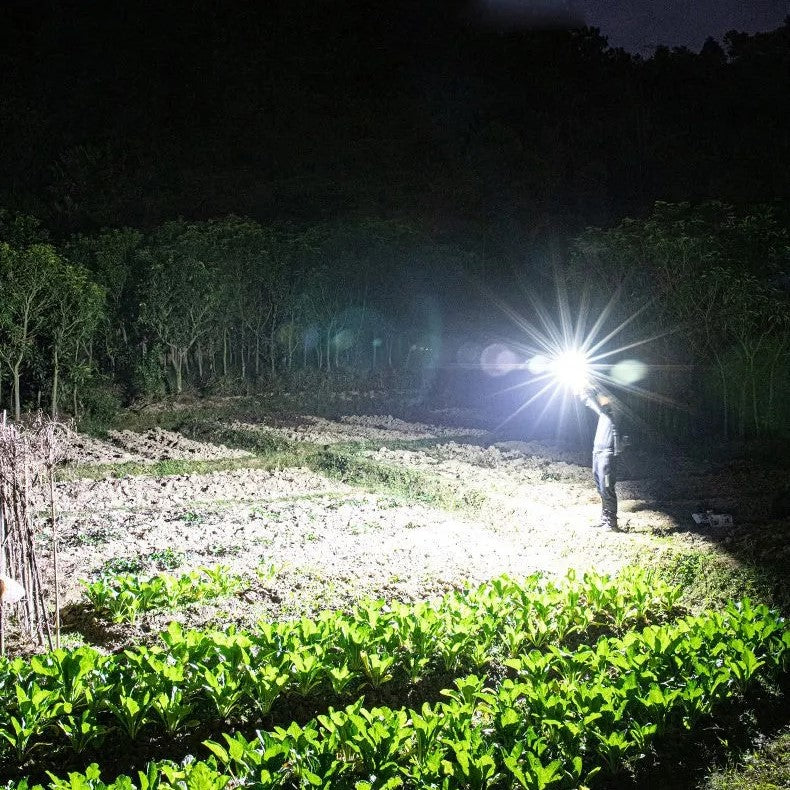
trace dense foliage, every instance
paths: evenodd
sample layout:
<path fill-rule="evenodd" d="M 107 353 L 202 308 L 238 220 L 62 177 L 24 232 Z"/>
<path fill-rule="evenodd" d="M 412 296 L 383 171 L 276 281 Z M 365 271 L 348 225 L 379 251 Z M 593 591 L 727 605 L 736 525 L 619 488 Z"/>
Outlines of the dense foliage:
<path fill-rule="evenodd" d="M 502 292 L 523 319 L 537 323 L 533 298 L 546 295 L 546 278 L 523 279 L 519 292 L 489 277 L 485 260 L 416 226 L 382 220 L 302 225 L 264 223 L 233 217 L 205 222 L 173 221 L 146 233 L 128 228 L 75 236 L 54 246 L 33 219 L 4 212 L 0 218 L 0 404 L 19 412 L 22 406 L 47 405 L 55 412 L 107 414 L 122 401 L 155 399 L 187 390 L 208 393 L 243 393 L 281 386 L 315 390 L 325 387 L 414 390 L 473 405 L 504 384 L 479 372 L 484 345 L 502 337 L 517 349 L 523 335 L 497 307 Z M 772 436 L 790 431 L 790 292 L 787 279 L 790 239 L 786 219 L 771 206 L 740 211 L 718 202 L 698 205 L 658 203 L 646 219 L 628 219 L 609 229 L 589 229 L 575 239 L 566 264 L 564 286 L 573 307 L 601 310 L 611 302 L 605 331 L 636 315 L 611 342 L 654 366 L 652 375 L 641 385 L 657 394 L 658 400 L 633 399 L 634 414 L 675 435 Z M 650 338 L 651 342 L 630 352 L 628 345 Z"/>
<path fill-rule="evenodd" d="M 242 586 L 242 579 L 231 573 L 228 567 L 220 565 L 213 567 L 204 567 L 176 576 L 165 573 L 142 579 L 138 574 L 104 575 L 92 582 L 85 582 L 85 596 L 99 614 L 109 616 L 115 623 L 126 622 L 134 624 L 139 614 L 152 610 L 173 608 L 177 606 L 232 594 Z"/>
<path fill-rule="evenodd" d="M 655 338 L 640 352 L 653 362 L 669 366 L 663 376 L 654 373 L 649 387 L 681 404 L 704 410 L 709 416 L 701 421 L 697 412 L 686 418 L 677 410 L 663 419 L 673 418 L 696 436 L 715 425 L 720 436 L 769 435 L 790 431 L 790 413 L 783 405 L 790 397 L 790 227 L 765 205 L 743 214 L 717 202 L 700 205 L 658 203 L 646 219 L 627 219 L 610 229 L 589 229 L 576 240 L 572 261 L 577 282 L 585 278 L 601 305 L 617 293 L 619 315 L 638 316 L 629 334 L 631 339 Z"/>
<path fill-rule="evenodd" d="M 785 667 L 790 653 L 790 633 L 783 618 L 746 600 L 722 612 L 679 618 L 674 608 L 678 593 L 644 572 L 630 572 L 615 580 L 588 573 L 582 580 L 570 575 L 559 587 L 533 576 L 521 584 L 505 578 L 434 601 L 411 605 L 366 601 L 349 614 L 328 612 L 319 619 L 277 624 L 262 622 L 255 633 L 184 631 L 174 623 L 161 637 L 162 645 L 107 656 L 85 647 L 0 664 L 0 696 L 9 717 L 0 730 L 0 760 L 17 776 L 64 760 L 85 766 L 113 730 L 120 741 L 120 765 L 145 744 L 154 749 L 164 734 L 169 751 L 181 742 L 174 737 L 191 732 L 214 735 L 202 745 L 209 760 L 151 761 L 135 782 L 137 787 L 224 787 L 228 782 L 259 787 L 321 787 L 572 788 L 601 772 L 616 773 L 629 761 L 639 761 L 657 739 L 670 732 L 693 728 L 725 699 L 742 696 L 757 678 L 769 678 Z M 360 693 L 374 694 L 385 685 L 416 683 L 437 675 L 456 679 L 443 693 L 448 702 L 425 702 L 419 710 L 366 707 Z M 59 780 L 51 773 L 52 787 L 102 788 L 97 765 Z M 322 712 L 302 725 L 286 720 L 299 700 Z M 252 740 L 243 734 L 269 722 Z M 129 779 L 119 779 L 115 787 L 130 787 Z"/>

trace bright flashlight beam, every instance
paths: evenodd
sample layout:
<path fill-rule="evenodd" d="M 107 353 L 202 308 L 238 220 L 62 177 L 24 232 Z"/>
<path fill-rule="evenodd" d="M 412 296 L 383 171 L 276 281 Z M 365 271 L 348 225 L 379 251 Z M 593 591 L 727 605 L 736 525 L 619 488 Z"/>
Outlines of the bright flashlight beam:
<path fill-rule="evenodd" d="M 610 330 L 610 320 L 615 315 L 624 292 L 623 284 L 614 288 L 600 311 L 594 311 L 588 290 L 584 289 L 575 305 L 569 297 L 570 290 L 560 267 L 555 265 L 555 284 L 556 310 L 550 311 L 530 290 L 524 290 L 531 304 L 530 319 L 518 312 L 480 283 L 475 284 L 514 324 L 522 334 L 523 341 L 505 343 L 520 363 L 509 366 L 509 370 L 522 369 L 527 373 L 521 380 L 503 388 L 499 394 L 522 389 L 527 390 L 524 400 L 509 417 L 504 420 L 500 428 L 540 398 L 546 403 L 535 423 L 548 413 L 556 413 L 551 407 L 561 395 L 562 404 L 557 428 L 558 433 L 566 410 L 575 399 L 567 397 L 587 387 L 603 387 L 619 408 L 628 413 L 630 409 L 615 396 L 618 391 L 675 408 L 684 409 L 683 405 L 670 397 L 650 391 L 642 382 L 655 366 L 646 364 L 637 359 L 621 359 L 623 353 L 650 343 L 674 332 L 676 328 L 640 336 L 634 330 L 635 322 L 651 306 L 648 299 Z M 642 424 L 642 420 L 633 414 L 634 424 Z"/>
<path fill-rule="evenodd" d="M 572 390 L 577 391 L 589 385 L 592 373 L 587 357 L 579 348 L 571 348 L 560 353 L 551 361 L 550 370 L 555 380 L 562 385 Z"/>

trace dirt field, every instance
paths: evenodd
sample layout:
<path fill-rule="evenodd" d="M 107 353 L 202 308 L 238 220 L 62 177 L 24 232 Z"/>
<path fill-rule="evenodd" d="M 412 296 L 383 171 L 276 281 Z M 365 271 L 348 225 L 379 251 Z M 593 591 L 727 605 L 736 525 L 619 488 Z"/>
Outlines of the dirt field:
<path fill-rule="evenodd" d="M 72 642 L 92 641 L 111 649 L 146 637 L 174 618 L 193 625 L 251 624 L 261 617 L 292 617 L 322 609 L 344 607 L 366 595 L 408 600 L 429 597 L 468 582 L 477 582 L 505 573 L 518 577 L 537 571 L 560 576 L 570 568 L 612 571 L 634 562 L 647 563 L 670 545 L 696 546 L 723 545 L 734 539 L 747 514 L 751 522 L 766 515 L 772 491 L 784 473 L 752 475 L 736 467 L 718 469 L 675 456 L 650 457 L 634 454 L 624 458 L 618 487 L 623 534 L 595 529 L 600 507 L 585 453 L 518 441 L 496 442 L 483 431 L 426 423 L 412 423 L 388 416 L 345 416 L 338 420 L 302 415 L 283 415 L 257 423 L 228 421 L 233 430 L 280 437 L 294 444 L 355 447 L 357 456 L 374 465 L 419 470 L 423 480 L 436 480 L 471 506 L 446 510 L 420 499 L 418 490 L 394 494 L 348 485 L 308 468 L 237 468 L 200 474 L 141 475 L 61 482 L 57 485 L 65 625 Z M 164 570 L 174 573 L 217 563 L 244 577 L 244 588 L 233 598 L 143 617 L 135 628 L 115 627 L 98 620 L 84 604 L 81 581 L 96 579 L 101 573 L 131 571 L 145 576 Z M 120 463 L 189 460 L 254 459 L 248 452 L 156 428 L 138 433 L 129 430 L 110 432 L 105 441 L 78 436 L 67 457 L 71 466 Z M 735 514 L 737 527 L 731 531 L 698 531 L 690 515 L 701 506 Z M 44 553 L 49 545 L 47 529 L 43 529 Z"/>

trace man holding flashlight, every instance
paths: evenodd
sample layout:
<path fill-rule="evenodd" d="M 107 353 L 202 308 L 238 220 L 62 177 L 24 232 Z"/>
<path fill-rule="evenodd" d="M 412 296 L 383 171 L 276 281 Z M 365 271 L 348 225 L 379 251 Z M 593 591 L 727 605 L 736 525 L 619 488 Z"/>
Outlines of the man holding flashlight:
<path fill-rule="evenodd" d="M 615 488 L 617 471 L 617 456 L 620 450 L 617 429 L 613 420 L 610 398 L 589 385 L 580 389 L 579 396 L 582 403 L 598 415 L 598 421 L 593 446 L 592 466 L 595 483 L 602 500 L 601 524 L 595 525 L 619 533 L 617 514 L 618 504 Z"/>

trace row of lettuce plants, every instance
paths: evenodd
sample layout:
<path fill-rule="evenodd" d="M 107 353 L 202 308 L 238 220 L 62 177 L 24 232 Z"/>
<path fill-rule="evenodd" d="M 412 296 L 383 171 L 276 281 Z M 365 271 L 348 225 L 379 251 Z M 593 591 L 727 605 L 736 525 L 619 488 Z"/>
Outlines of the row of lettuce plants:
<path fill-rule="evenodd" d="M 277 727 L 249 739 L 238 732 L 204 744 L 211 754 L 207 759 L 152 763 L 133 780 L 125 775 L 106 785 L 96 765 L 62 779 L 50 774 L 50 790 L 166 790 L 219 790 L 224 787 L 285 788 L 308 787 L 369 789 L 402 787 L 480 790 L 491 788 L 566 789 L 579 787 L 600 773 L 614 773 L 644 756 L 655 740 L 669 731 L 692 728 L 724 699 L 741 695 L 758 678 L 785 671 L 790 661 L 790 630 L 781 616 L 745 601 L 720 613 L 710 613 L 628 633 L 621 637 L 600 637 L 595 644 L 568 650 L 553 646 L 544 651 L 534 649 L 506 660 L 510 671 L 496 684 L 477 674 L 461 677 L 445 695 L 448 700 L 419 709 L 365 708 L 362 698 L 340 710 L 331 709 L 302 726 Z M 31 790 L 24 780 L 8 790 Z"/>
<path fill-rule="evenodd" d="M 244 579 L 232 573 L 227 566 L 218 565 L 213 567 L 203 567 L 177 576 L 165 573 L 157 574 L 146 579 L 134 574 L 120 574 L 101 578 L 92 582 L 83 582 L 85 596 L 99 614 L 107 616 L 117 623 L 126 622 L 134 625 L 140 613 L 163 609 L 171 609 L 191 603 L 233 594 L 241 588 Z"/>
<path fill-rule="evenodd" d="M 89 647 L 55 651 L 31 659 L 0 662 L 0 708 L 6 713 L 0 724 L 0 765 L 21 765 L 45 752 L 54 761 L 62 750 L 79 758 L 95 753 L 110 730 L 118 730 L 131 742 L 187 733 L 199 727 L 254 726 L 264 722 L 276 703 L 284 707 L 297 698 L 316 706 L 333 695 L 336 704 L 351 700 L 364 690 L 392 682 L 415 683 L 430 675 L 457 676 L 470 671 L 486 672 L 492 664 L 550 645 L 570 645 L 604 631 L 614 633 L 667 618 L 676 604 L 677 591 L 634 568 L 614 578 L 588 573 L 581 580 L 571 573 L 559 586 L 536 575 L 518 583 L 505 577 L 474 588 L 456 591 L 436 601 L 411 604 L 370 601 L 361 603 L 352 613 L 328 612 L 313 619 L 277 623 L 261 622 L 253 633 L 185 630 L 173 622 L 154 647 L 140 646 L 109 657 Z"/>

